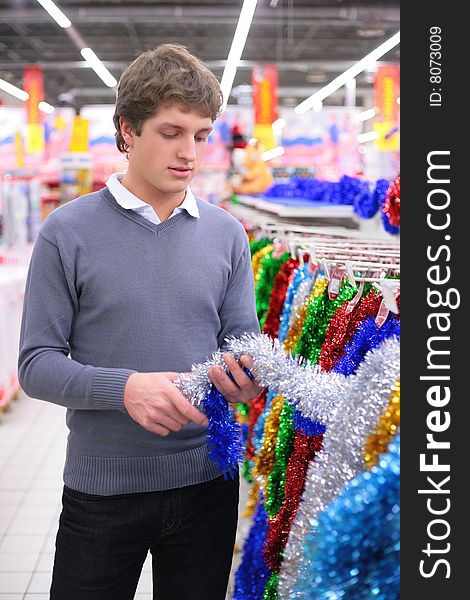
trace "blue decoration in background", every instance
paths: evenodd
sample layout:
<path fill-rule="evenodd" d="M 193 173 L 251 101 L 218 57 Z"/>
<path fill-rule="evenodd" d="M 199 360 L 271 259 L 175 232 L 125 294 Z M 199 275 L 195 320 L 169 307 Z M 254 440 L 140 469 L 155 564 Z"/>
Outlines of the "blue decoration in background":
<path fill-rule="evenodd" d="M 378 463 L 370 472 L 364 472 L 349 482 L 335 501 L 328 505 L 319 516 L 314 530 L 306 536 L 304 550 L 309 570 L 297 580 L 293 597 L 312 598 L 316 600 L 396 600 L 400 599 L 400 439 L 398 433 L 390 444 L 387 453 L 380 456 Z"/>
<path fill-rule="evenodd" d="M 270 570 L 264 560 L 262 551 L 265 540 L 268 527 L 268 516 L 265 509 L 262 491 L 261 490 L 252 524 L 244 545 L 243 558 L 241 563 L 235 574 L 235 579 L 234 600 L 262 600 L 266 584 L 270 576 Z"/>
<path fill-rule="evenodd" d="M 348 376 L 354 374 L 368 351 L 381 345 L 384 340 L 393 336 L 400 337 L 400 319 L 390 314 L 382 327 L 377 326 L 375 322 L 375 317 L 369 317 L 363 321 L 354 334 L 350 342 L 345 345 L 343 354 L 339 360 L 333 368 L 333 371 Z"/>
<path fill-rule="evenodd" d="M 395 235 L 399 234 L 400 230 L 400 226 L 395 226 L 390 223 L 388 215 L 383 211 L 382 212 L 381 216 L 382 218 L 382 222 L 385 230 L 389 233 Z"/>

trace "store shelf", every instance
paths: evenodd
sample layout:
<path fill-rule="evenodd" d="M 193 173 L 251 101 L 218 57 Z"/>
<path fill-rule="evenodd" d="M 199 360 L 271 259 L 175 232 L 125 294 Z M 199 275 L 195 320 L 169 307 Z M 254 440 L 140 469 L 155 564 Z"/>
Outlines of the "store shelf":
<path fill-rule="evenodd" d="M 269 201 L 260 197 L 238 195 L 236 198 L 241 204 L 274 214 L 280 217 L 291 218 L 302 218 L 337 219 L 337 218 L 358 220 L 351 205 L 316 204 L 314 207 L 311 202 L 305 201 L 297 201 L 295 206 L 287 199 L 283 202 L 281 198 L 278 202 Z"/>

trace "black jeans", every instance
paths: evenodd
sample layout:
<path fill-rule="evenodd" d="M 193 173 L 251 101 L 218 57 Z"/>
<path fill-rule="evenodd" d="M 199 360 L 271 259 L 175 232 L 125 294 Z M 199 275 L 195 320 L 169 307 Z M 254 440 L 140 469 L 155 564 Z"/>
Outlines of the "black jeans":
<path fill-rule="evenodd" d="M 239 479 L 226 479 L 222 476 L 209 482 L 167 491 L 113 496 L 98 496 L 81 493 L 64 487 L 63 505 L 58 532 L 50 600 L 132 600 L 148 550 L 152 555 L 153 583 L 153 600 L 224 600 L 232 561 L 238 514 Z"/>

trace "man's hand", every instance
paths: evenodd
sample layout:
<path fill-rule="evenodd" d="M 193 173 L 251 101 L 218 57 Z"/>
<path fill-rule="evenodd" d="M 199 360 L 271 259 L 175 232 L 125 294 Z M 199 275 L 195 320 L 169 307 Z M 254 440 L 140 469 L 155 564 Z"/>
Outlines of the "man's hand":
<path fill-rule="evenodd" d="M 202 426 L 208 426 L 207 417 L 190 403 L 173 383 L 181 373 L 169 372 L 154 372 L 152 373 L 133 373 L 127 381 L 124 391 L 124 405 L 131 418 L 147 430 L 161 436 L 166 436 L 172 431 L 178 431 L 191 421 Z"/>
<path fill-rule="evenodd" d="M 212 382 L 229 403 L 247 403 L 261 392 L 262 388 L 243 371 L 242 366 L 250 370 L 253 365 L 253 359 L 246 355 L 241 356 L 240 361 L 241 365 L 237 362 L 232 354 L 226 352 L 223 357 L 228 369 L 234 378 L 233 382 L 221 367 L 212 367 L 209 371 L 209 377 Z"/>

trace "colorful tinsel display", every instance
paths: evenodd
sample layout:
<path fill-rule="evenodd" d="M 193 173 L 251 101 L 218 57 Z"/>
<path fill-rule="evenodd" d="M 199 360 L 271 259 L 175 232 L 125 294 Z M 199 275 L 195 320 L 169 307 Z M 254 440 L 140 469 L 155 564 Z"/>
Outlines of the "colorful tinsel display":
<path fill-rule="evenodd" d="M 335 598 L 350 598 L 356 600 L 368 600 L 375 598 L 382 600 L 398 600 L 400 596 L 400 450 L 400 438 L 398 434 L 389 447 L 389 453 L 380 456 L 377 466 L 372 467 L 371 472 L 365 472 L 352 479 L 337 498 L 319 516 L 314 536 L 308 535 L 304 546 L 305 561 L 309 563 L 309 577 L 297 581 L 292 598 L 314 598 L 318 600 L 331 600 Z"/>
<path fill-rule="evenodd" d="M 279 582 L 279 598 L 296 598 L 292 593 L 298 574 L 303 582 L 311 578 L 309 559 L 303 552 L 303 543 L 307 533 L 314 535 L 316 520 L 325 507 L 337 497 L 346 483 L 365 469 L 365 464 L 362 452 L 368 436 L 376 429 L 379 419 L 390 399 L 390 390 L 399 377 L 400 362 L 399 355 L 399 341 L 395 338 L 385 340 L 378 348 L 369 352 L 355 374 L 343 379 L 343 383 L 336 391 L 336 397 L 330 405 L 330 418 L 323 442 L 323 449 L 318 452 L 308 470 L 303 498 L 309 499 L 300 503 L 296 516 L 292 525 L 281 568 Z"/>
<path fill-rule="evenodd" d="M 302 266 L 298 266 L 294 272 L 286 293 L 286 296 L 279 321 L 279 330 L 278 337 L 281 342 L 284 341 L 288 333 L 290 317 L 292 309 L 292 303 L 298 292 L 300 284 L 305 281 L 308 276 L 309 269 L 306 263 Z"/>
<path fill-rule="evenodd" d="M 264 542 L 267 529 L 267 515 L 264 508 L 264 504 L 262 492 L 260 492 L 260 497 L 257 503 L 255 514 L 249 533 L 245 541 L 242 561 L 236 573 L 235 578 L 234 600 L 261 600 L 270 573 L 262 555 L 262 549 Z"/>
<path fill-rule="evenodd" d="M 265 319 L 269 308 L 275 278 L 282 266 L 290 257 L 290 253 L 283 253 L 280 257 L 276 257 L 273 253 L 268 253 L 262 260 L 257 275 L 258 280 L 255 287 L 256 299 L 256 308 L 261 330 L 263 328 Z"/>
<path fill-rule="evenodd" d="M 273 466 L 268 477 L 268 483 L 266 489 L 266 502 L 265 500 L 266 511 L 270 517 L 276 515 L 282 504 L 284 496 L 284 490 L 286 479 L 286 471 L 287 463 L 293 447 L 294 433 L 292 421 L 294 409 L 288 402 L 285 402 L 280 415 L 275 448 L 275 458 Z"/>
<path fill-rule="evenodd" d="M 289 329 L 285 340 L 284 341 L 284 348 L 286 352 L 294 354 L 299 344 L 310 304 L 317 298 L 323 295 L 328 285 L 326 278 L 319 276 L 313 284 L 312 290 L 299 308 Z"/>
<path fill-rule="evenodd" d="M 345 344 L 350 341 L 360 324 L 368 317 L 376 315 L 382 300 L 381 296 L 374 290 L 370 290 L 370 284 L 369 289 L 365 288 L 363 296 L 357 305 L 352 309 L 350 309 L 349 303 L 345 302 L 330 319 L 329 323 L 319 357 L 319 363 L 323 370 L 330 371 L 343 353 Z"/>
<path fill-rule="evenodd" d="M 273 245 L 270 243 L 255 252 L 251 259 L 254 278 L 255 282 L 255 287 L 259 281 L 260 275 L 259 273 L 261 265 L 263 259 L 273 251 Z"/>
<path fill-rule="evenodd" d="M 269 520 L 266 538 L 263 548 L 263 553 L 266 563 L 272 571 L 279 573 L 283 550 L 286 544 L 291 524 L 295 516 L 304 488 L 308 466 L 317 452 L 321 449 L 323 435 L 314 436 L 305 434 L 300 431 L 296 431 L 293 443 L 293 450 L 290 455 L 286 471 L 285 496 L 282 506 L 278 513 Z"/>
<path fill-rule="evenodd" d="M 313 299 L 308 308 L 300 340 L 297 348 L 296 353 L 307 359 L 312 363 L 316 363 L 320 354 L 330 319 L 344 302 L 350 301 L 356 293 L 356 289 L 347 282 L 344 282 L 338 295 L 334 300 L 330 300 L 326 289 L 321 297 Z"/>
<path fill-rule="evenodd" d="M 273 337 L 278 337 L 281 314 L 286 297 L 289 284 L 295 270 L 299 265 L 299 261 L 295 259 L 290 258 L 282 264 L 280 270 L 275 277 L 268 310 L 264 321 L 263 332 Z"/>
<path fill-rule="evenodd" d="M 350 375 L 354 373 L 363 360 L 368 351 L 379 346 L 384 340 L 394 336 L 400 337 L 400 320 L 397 316 L 390 314 L 382 327 L 377 326 L 374 316 L 367 318 L 358 328 L 355 332 L 350 342 L 345 345 L 342 355 L 334 366 L 332 371 L 346 375 Z"/>
<path fill-rule="evenodd" d="M 400 426 L 400 383 L 398 380 L 392 387 L 392 393 L 390 397 L 389 402 L 383 414 L 381 415 L 379 424 L 377 428 L 368 438 L 365 443 L 363 453 L 366 466 L 369 469 L 377 464 L 379 457 L 386 452 L 389 444 L 397 432 Z"/>

